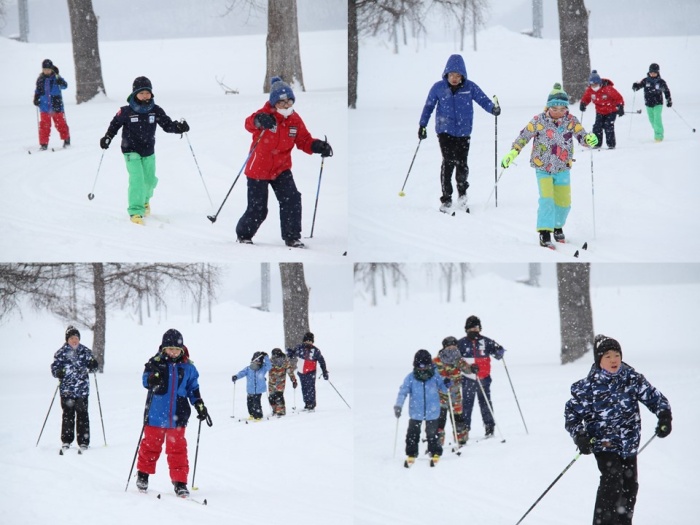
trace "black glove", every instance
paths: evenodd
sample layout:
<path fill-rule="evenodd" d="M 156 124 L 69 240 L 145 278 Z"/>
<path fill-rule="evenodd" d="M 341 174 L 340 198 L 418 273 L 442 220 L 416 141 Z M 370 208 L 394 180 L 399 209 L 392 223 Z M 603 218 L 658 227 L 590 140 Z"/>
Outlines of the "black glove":
<path fill-rule="evenodd" d="M 586 108 L 586 105 L 585 104 L 581 102 L 579 108 L 581 112 L 585 112 Z"/>
<path fill-rule="evenodd" d="M 501 109 L 499 105 L 494 105 L 492 109 L 492 114 L 497 117 L 498 116 L 501 114 Z"/>
<path fill-rule="evenodd" d="M 111 142 L 112 138 L 107 135 L 106 135 L 100 139 L 100 146 L 101 148 L 107 150 Z"/>
<path fill-rule="evenodd" d="M 62 368 L 56 371 L 56 378 L 58 378 L 60 380 L 64 378 L 65 376 L 65 369 Z"/>
<path fill-rule="evenodd" d="M 155 373 L 151 374 L 150 374 L 147 379 L 147 383 L 150 389 L 155 389 L 162 384 L 161 378 L 158 372 Z"/>
<path fill-rule="evenodd" d="M 663 438 L 667 437 L 671 433 L 672 427 L 672 413 L 668 410 L 662 410 L 658 415 L 658 424 L 655 432 L 658 437 Z"/>
<path fill-rule="evenodd" d="M 293 380 L 295 381 L 292 381 L 293 388 L 296 389 L 298 385 L 297 381 Z"/>
<path fill-rule="evenodd" d="M 592 446 L 591 439 L 585 431 L 579 431 L 579 432 L 574 439 L 574 441 L 579 450 L 582 455 L 588 455 L 592 453 Z"/>
<path fill-rule="evenodd" d="M 619 105 L 617 111 L 617 115 L 620 117 L 624 116 L 625 112 L 624 109 L 624 105 Z"/>
<path fill-rule="evenodd" d="M 33 103 L 35 106 L 39 106 L 40 102 L 40 98 L 38 94 L 35 94 L 34 96 Z"/>
<path fill-rule="evenodd" d="M 479 370 L 479 366 L 476 364 L 475 364 L 470 365 L 470 366 L 472 373 L 477 374 L 478 374 Z"/>
<path fill-rule="evenodd" d="M 641 87 L 641 85 L 640 84 L 635 82 L 632 86 L 633 91 L 636 91 L 640 89 Z"/>
<path fill-rule="evenodd" d="M 667 102 L 666 106 L 670 108 L 671 106 L 672 108 L 672 101 L 669 99 Z"/>
<path fill-rule="evenodd" d="M 426 128 L 421 126 L 418 131 L 418 136 L 419 140 L 423 140 L 427 138 L 427 130 Z"/>
<path fill-rule="evenodd" d="M 396 418 L 400 418 L 402 410 L 402 407 L 398 406 L 394 406 L 394 413 Z"/>
<path fill-rule="evenodd" d="M 93 358 L 92 358 L 90 362 L 88 364 L 88 371 L 90 372 L 94 372 L 98 370 L 99 364 L 97 360 Z"/>
<path fill-rule="evenodd" d="M 57 66 L 53 65 L 51 68 L 57 77 L 59 74 L 59 70 Z"/>
<path fill-rule="evenodd" d="M 237 380 L 239 378 L 235 375 L 233 375 L 232 377 L 232 381 L 234 384 Z"/>
<path fill-rule="evenodd" d="M 329 376 L 328 371 L 323 371 L 322 376 L 324 380 L 328 380 L 329 378 Z"/>
<path fill-rule="evenodd" d="M 311 149 L 313 153 L 321 154 L 322 157 L 328 157 L 333 156 L 333 151 L 330 145 L 327 141 L 323 141 L 316 139 L 311 143 Z"/>
<path fill-rule="evenodd" d="M 448 388 L 452 385 L 452 381 L 448 378 L 445 378 L 444 381 L 445 386 Z"/>
<path fill-rule="evenodd" d="M 208 416 L 208 412 L 206 407 L 201 399 L 197 401 L 196 401 L 194 405 L 195 408 L 197 412 L 197 418 L 201 421 L 202 421 L 206 420 Z"/>
<path fill-rule="evenodd" d="M 254 123 L 257 128 L 267 129 L 271 129 L 275 127 L 277 123 L 275 117 L 268 113 L 258 113 L 254 118 Z"/>
<path fill-rule="evenodd" d="M 184 119 L 180 122 L 175 122 L 176 132 L 181 134 L 184 133 L 188 132 L 190 129 L 190 127 L 187 122 Z"/>

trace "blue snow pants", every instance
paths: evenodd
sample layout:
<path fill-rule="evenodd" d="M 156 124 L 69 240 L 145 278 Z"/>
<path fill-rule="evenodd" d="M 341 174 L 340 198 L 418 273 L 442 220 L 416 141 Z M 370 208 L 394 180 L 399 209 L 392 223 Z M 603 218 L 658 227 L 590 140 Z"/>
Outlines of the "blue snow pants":
<path fill-rule="evenodd" d="M 316 371 L 305 373 L 298 372 L 305 406 L 308 409 L 312 409 L 316 407 L 316 393 L 315 389 L 316 377 Z"/>
<path fill-rule="evenodd" d="M 485 427 L 494 427 L 495 423 L 485 399 L 480 389 L 476 380 L 470 379 L 462 377 L 463 401 L 463 409 L 464 423 L 467 429 L 471 429 L 471 416 L 476 395 L 478 398 L 482 420 Z M 491 403 L 490 392 L 490 387 L 492 380 L 490 376 L 480 379 L 489 403 Z"/>
<path fill-rule="evenodd" d="M 545 230 L 550 232 L 557 228 L 564 228 L 571 206 L 570 170 L 565 170 L 554 174 L 538 169 L 536 173 L 538 184 L 539 194 L 537 224 L 537 231 Z"/>

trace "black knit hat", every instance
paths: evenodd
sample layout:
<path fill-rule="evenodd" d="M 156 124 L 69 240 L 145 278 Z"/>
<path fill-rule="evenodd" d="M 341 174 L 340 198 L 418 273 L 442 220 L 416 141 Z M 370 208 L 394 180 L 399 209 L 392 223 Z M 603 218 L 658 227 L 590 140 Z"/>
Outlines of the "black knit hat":
<path fill-rule="evenodd" d="M 73 336 L 77 336 L 79 340 L 81 338 L 80 333 L 76 328 L 71 325 L 67 327 L 65 334 L 65 339 L 66 343 L 69 339 L 69 338 Z"/>
<path fill-rule="evenodd" d="M 603 356 L 607 351 L 615 351 L 620 353 L 622 357 L 622 352 L 621 347 L 618 341 L 602 334 L 595 335 L 594 346 L 594 356 L 595 364 L 600 368 L 600 363 Z"/>
<path fill-rule="evenodd" d="M 49 69 L 53 69 L 53 62 L 49 59 L 44 59 L 42 62 L 42 68 Z"/>
<path fill-rule="evenodd" d="M 457 346 L 458 342 L 456 338 L 452 336 L 448 336 L 443 339 L 442 343 L 442 347 L 445 348 L 449 346 Z"/>
<path fill-rule="evenodd" d="M 314 334 L 310 332 L 306 332 L 308 333 L 305 333 L 303 338 L 303 342 L 309 342 L 313 343 L 315 339 L 314 338 Z"/>
<path fill-rule="evenodd" d="M 285 358 L 285 355 L 283 351 L 279 348 L 274 348 L 271 353 L 271 356 L 274 358 Z"/>
<path fill-rule="evenodd" d="M 178 330 L 174 329 L 168 329 L 164 334 L 162 340 L 162 348 L 171 347 L 176 347 L 183 348 L 184 346 L 182 334 Z"/>
<path fill-rule="evenodd" d="M 651 63 L 649 67 L 649 71 L 650 73 L 653 72 L 659 73 L 660 71 L 660 69 L 659 64 L 655 63 Z"/>
<path fill-rule="evenodd" d="M 413 368 L 426 368 L 433 365 L 432 358 L 430 352 L 424 349 L 422 349 L 417 351 L 414 357 L 413 364 Z"/>
<path fill-rule="evenodd" d="M 473 315 L 471 315 L 466 319 L 465 326 L 465 331 L 469 330 L 471 328 L 478 327 L 480 331 L 482 329 L 480 320 L 477 316 Z"/>

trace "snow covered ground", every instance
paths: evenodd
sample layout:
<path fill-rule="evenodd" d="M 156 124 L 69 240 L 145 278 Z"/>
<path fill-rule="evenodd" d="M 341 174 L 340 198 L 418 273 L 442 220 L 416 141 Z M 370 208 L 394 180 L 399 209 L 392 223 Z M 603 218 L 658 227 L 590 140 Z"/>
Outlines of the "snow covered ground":
<path fill-rule="evenodd" d="M 218 210 L 247 157 L 251 139 L 243 124 L 246 117 L 263 106 L 268 97 L 262 91 L 266 60 L 265 35 L 192 39 L 100 42 L 100 52 L 107 95 L 78 106 L 75 102 L 75 79 L 70 44 L 24 44 L 0 38 L 0 70 L 5 71 L 0 109 L 4 119 L 0 131 L 0 163 L 4 168 L 0 184 L 0 261 L 213 261 L 270 260 L 337 261 L 347 249 L 348 214 L 347 183 L 347 76 L 346 59 L 346 31 L 321 31 L 299 34 L 306 93 L 296 88 L 296 109 L 315 138 L 327 136 L 336 153 L 324 163 L 313 239 L 307 239 L 308 251 L 286 249 L 280 237 L 278 205 L 274 195 L 269 196 L 270 213 L 255 239 L 258 246 L 236 245 L 235 226 L 246 206 L 246 177 L 242 174 L 213 225 L 207 218 Z M 126 211 L 127 171 L 116 141 L 103 155 L 98 143 L 116 112 L 130 93 L 133 79 L 142 74 L 151 78 L 156 101 L 173 119 L 186 118 L 191 127 L 187 138 L 156 131 L 157 174 L 159 181 L 152 203 L 153 214 L 143 229 L 131 223 Z M 56 152 L 28 155 L 27 150 L 38 148 L 37 117 L 31 98 L 43 58 L 51 58 L 70 85 L 64 92 L 67 120 L 71 130 L 72 148 Z M 293 152 L 293 171 L 303 202 L 302 237 L 310 236 L 322 158 L 297 151 Z M 240 92 L 236 95 L 225 95 L 216 78 Z M 54 128 L 49 146 L 60 148 L 61 142 Z"/>
<path fill-rule="evenodd" d="M 406 261 L 571 261 L 571 251 L 553 252 L 539 248 L 535 225 L 538 194 L 533 170 L 529 165 L 529 145 L 499 180 L 497 209 L 493 196 L 487 206 L 501 158 L 510 150 L 512 142 L 531 117 L 541 111 L 554 82 L 561 81 L 561 62 L 558 40 L 538 40 L 497 27 L 478 33 L 478 53 L 468 49 L 463 52 L 469 77 L 489 96 L 497 95 L 503 111 L 497 120 L 498 156 L 494 155 L 494 118 L 475 104 L 475 118 L 469 157 L 471 214 L 452 217 L 439 213 L 441 156 L 434 129 L 434 113 L 428 127 L 428 139 L 421 143 L 402 198 L 398 196 L 418 144 L 418 122 L 429 88 L 440 78 L 449 55 L 457 52 L 452 44 L 429 42 L 392 54 L 390 46 L 378 40 L 365 40 L 361 43 L 357 109 L 350 112 L 351 254 L 357 260 Z M 700 127 L 700 106 L 695 90 L 699 78 L 694 63 L 700 50 L 700 36 L 647 38 L 597 39 L 590 40 L 591 64 L 604 78 L 610 78 L 625 99 L 627 114 L 616 122 L 618 149 L 593 152 L 577 147 L 572 175 L 572 209 L 564 231 L 576 245 L 588 240 L 589 249 L 580 260 L 605 262 L 700 261 L 700 243 L 695 239 L 700 220 L 695 204 L 700 193 L 700 182 L 688 154 L 700 146 L 700 137 L 673 110 L 694 128 Z M 656 144 L 644 109 L 642 92 L 633 93 L 631 85 L 645 76 L 650 62 L 658 62 L 672 93 L 673 108 L 664 108 L 665 141 Z M 595 111 L 590 105 L 583 116 L 584 128 L 591 130 Z M 577 103 L 571 109 L 577 117 L 581 116 Z M 633 109 L 642 109 L 642 115 L 631 114 Z"/>

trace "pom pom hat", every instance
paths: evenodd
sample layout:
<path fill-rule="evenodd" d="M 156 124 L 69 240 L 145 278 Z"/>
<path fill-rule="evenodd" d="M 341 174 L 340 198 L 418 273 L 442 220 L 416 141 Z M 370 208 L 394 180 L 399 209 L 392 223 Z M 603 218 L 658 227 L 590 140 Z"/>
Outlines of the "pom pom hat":
<path fill-rule="evenodd" d="M 549 94 L 547 100 L 546 107 L 561 106 L 568 107 L 568 95 L 562 88 L 561 83 L 555 83 L 552 90 Z"/>

